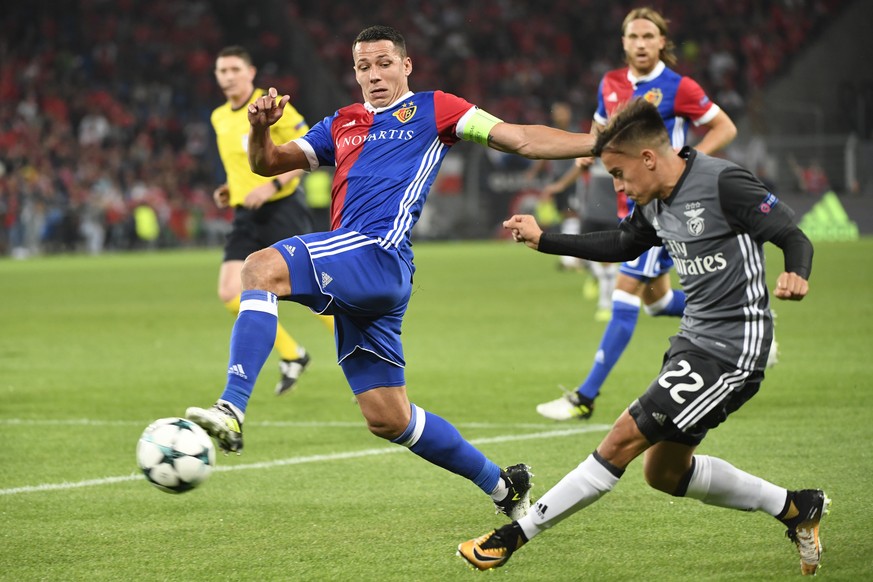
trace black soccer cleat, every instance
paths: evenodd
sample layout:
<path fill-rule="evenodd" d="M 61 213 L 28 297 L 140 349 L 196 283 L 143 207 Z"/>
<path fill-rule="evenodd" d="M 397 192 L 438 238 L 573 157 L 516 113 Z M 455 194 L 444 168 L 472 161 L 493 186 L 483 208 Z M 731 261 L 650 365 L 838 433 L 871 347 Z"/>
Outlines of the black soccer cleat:
<path fill-rule="evenodd" d="M 831 501 L 822 490 L 807 489 L 789 492 L 791 503 L 799 513 L 791 519 L 779 519 L 787 528 L 786 535 L 796 546 L 800 555 L 801 569 L 802 575 L 815 575 L 820 565 L 822 546 L 819 530 L 822 517 L 829 512 L 829 506 Z"/>
<path fill-rule="evenodd" d="M 524 516 L 530 508 L 530 492 L 532 488 L 530 467 L 522 463 L 501 470 L 500 477 L 507 484 L 508 494 L 500 501 L 495 503 L 497 513 L 503 513 L 514 521 Z"/>
<path fill-rule="evenodd" d="M 280 373 L 280 379 L 275 388 L 275 393 L 277 396 L 282 395 L 293 390 L 298 380 L 310 362 L 310 356 L 306 351 L 301 349 L 302 354 L 299 358 L 291 360 L 282 360 L 279 365 Z"/>

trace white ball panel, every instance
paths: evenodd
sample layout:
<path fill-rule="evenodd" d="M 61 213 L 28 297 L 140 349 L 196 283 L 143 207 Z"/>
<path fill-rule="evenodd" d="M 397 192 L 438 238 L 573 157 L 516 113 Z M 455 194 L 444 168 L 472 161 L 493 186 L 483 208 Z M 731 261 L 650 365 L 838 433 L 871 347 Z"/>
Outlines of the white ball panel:
<path fill-rule="evenodd" d="M 149 473 L 149 478 L 156 483 L 165 487 L 172 488 L 178 486 L 180 483 L 179 477 L 176 471 L 170 463 L 162 463 L 152 468 Z"/>

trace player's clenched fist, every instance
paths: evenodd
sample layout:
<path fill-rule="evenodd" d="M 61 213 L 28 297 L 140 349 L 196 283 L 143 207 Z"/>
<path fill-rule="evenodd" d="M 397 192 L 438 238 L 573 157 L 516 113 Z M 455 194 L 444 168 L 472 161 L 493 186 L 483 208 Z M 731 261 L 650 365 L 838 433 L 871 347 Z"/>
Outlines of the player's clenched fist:
<path fill-rule="evenodd" d="M 503 227 L 511 231 L 513 238 L 516 242 L 522 242 L 531 248 L 537 249 L 543 231 L 538 225 L 534 217 L 530 215 L 515 215 L 503 222 Z"/>
<path fill-rule="evenodd" d="M 793 272 L 783 272 L 778 276 L 776 286 L 773 293 L 777 298 L 785 300 L 802 300 L 807 294 L 809 289 L 807 280 Z"/>
<path fill-rule="evenodd" d="M 274 87 L 270 87 L 266 95 L 261 96 L 249 105 L 248 110 L 248 119 L 250 124 L 254 127 L 264 127 L 272 125 L 278 121 L 282 116 L 285 106 L 290 100 L 290 95 L 284 95 L 277 101 L 278 92 Z"/>

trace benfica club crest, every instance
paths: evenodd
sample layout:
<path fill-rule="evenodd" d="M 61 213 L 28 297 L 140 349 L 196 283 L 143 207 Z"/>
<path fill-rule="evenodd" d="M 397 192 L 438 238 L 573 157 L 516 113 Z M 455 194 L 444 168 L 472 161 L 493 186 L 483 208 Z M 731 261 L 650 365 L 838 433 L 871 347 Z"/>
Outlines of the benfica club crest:
<path fill-rule="evenodd" d="M 405 104 L 392 115 L 397 118 L 401 123 L 405 123 L 411 119 L 414 115 L 418 106 L 413 105 L 411 106 L 406 106 Z"/>
<path fill-rule="evenodd" d="M 683 213 L 690 219 L 687 222 L 687 228 L 689 233 L 693 236 L 700 236 L 703 232 L 705 227 L 704 220 L 700 215 L 704 212 L 705 208 L 700 208 L 696 209 L 692 209 Z"/>
<path fill-rule="evenodd" d="M 660 88 L 653 88 L 646 92 L 643 97 L 646 101 L 652 104 L 657 107 L 659 106 L 663 98 L 663 94 Z"/>

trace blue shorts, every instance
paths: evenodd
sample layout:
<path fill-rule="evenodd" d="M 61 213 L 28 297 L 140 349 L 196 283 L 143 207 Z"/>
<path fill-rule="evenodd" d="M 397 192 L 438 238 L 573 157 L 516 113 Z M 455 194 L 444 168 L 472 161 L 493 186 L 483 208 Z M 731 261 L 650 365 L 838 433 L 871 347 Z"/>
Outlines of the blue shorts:
<path fill-rule="evenodd" d="M 673 261 L 666 249 L 662 247 L 653 247 L 643 253 L 636 259 L 632 261 L 622 263 L 619 268 L 619 272 L 626 275 L 641 281 L 646 282 L 668 272 L 673 265 Z"/>
<path fill-rule="evenodd" d="M 412 270 L 395 250 L 383 248 L 377 240 L 348 229 L 295 236 L 271 245 L 281 253 L 289 269 L 292 291 L 290 297 L 282 297 L 306 306 L 315 312 L 334 316 L 337 356 L 354 394 L 382 386 L 405 386 L 403 368 L 405 364 L 400 336 L 402 320 L 411 294 Z"/>

